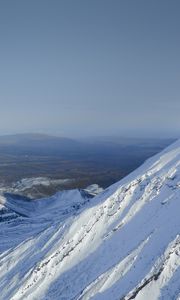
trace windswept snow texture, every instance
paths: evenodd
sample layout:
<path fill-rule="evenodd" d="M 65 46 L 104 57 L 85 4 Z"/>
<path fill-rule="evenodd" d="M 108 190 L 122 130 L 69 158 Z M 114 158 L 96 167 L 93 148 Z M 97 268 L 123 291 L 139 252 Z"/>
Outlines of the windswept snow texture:
<path fill-rule="evenodd" d="M 50 300 L 93 299 L 100 300 L 127 300 L 134 299 L 138 300 L 157 299 L 173 300 L 180 299 L 180 140 L 165 150 L 147 161 L 144 165 L 122 180 L 90 200 L 86 194 L 76 190 L 62 192 L 48 199 L 38 200 L 33 202 L 26 198 L 6 194 L 0 198 L 1 219 L 0 236 L 0 299 L 27 300 L 37 299 Z"/>

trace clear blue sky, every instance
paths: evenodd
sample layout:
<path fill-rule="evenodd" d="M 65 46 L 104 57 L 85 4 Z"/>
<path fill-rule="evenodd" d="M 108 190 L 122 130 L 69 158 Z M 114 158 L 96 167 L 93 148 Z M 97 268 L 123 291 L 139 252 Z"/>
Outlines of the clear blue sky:
<path fill-rule="evenodd" d="M 2 0 L 0 4 L 0 134 L 22 132 L 43 132 L 66 136 L 126 134 L 131 135 L 154 135 L 158 136 L 179 135 L 180 129 L 180 0 L 170 0 L 54 0 Z"/>

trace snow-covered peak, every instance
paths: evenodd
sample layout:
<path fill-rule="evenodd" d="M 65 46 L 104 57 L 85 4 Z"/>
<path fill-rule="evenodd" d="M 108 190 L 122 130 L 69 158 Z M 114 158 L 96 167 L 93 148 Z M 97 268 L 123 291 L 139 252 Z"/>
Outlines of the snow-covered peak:
<path fill-rule="evenodd" d="M 91 201 L 86 203 L 78 214 L 71 213 L 66 219 L 54 217 L 56 212 L 56 217 L 60 211 L 59 203 L 55 201 L 55 210 L 48 209 L 48 219 L 46 210 L 39 211 L 38 215 L 31 215 L 15 219 L 17 223 L 11 223 L 3 222 L 1 227 L 0 236 L 0 241 L 6 240 L 6 248 L 1 241 L 0 247 L 0 299 L 88 299 L 123 300 L 164 299 L 168 300 L 179 299 L 180 295 L 180 222 L 179 214 L 180 208 L 180 142 L 179 140 L 159 154 L 148 160 L 142 166 L 122 180 L 103 191 Z M 11 249 L 8 249 L 8 236 L 16 238 L 16 248 L 11 242 Z M 17 245 L 17 234 L 23 235 L 23 241 Z M 12 200 L 6 200 L 12 205 Z M 44 199 L 45 203 L 50 201 Z"/>

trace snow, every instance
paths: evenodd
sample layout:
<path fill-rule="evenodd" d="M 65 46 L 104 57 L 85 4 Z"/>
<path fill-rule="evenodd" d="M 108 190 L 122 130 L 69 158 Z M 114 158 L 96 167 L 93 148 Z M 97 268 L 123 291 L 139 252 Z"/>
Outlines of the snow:
<path fill-rule="evenodd" d="M 180 141 L 178 141 L 159 154 L 148 160 L 143 165 L 128 176 L 92 198 L 78 190 L 65 191 L 58 193 L 52 197 L 33 201 L 10 194 L 5 194 L 0 197 L 0 203 L 5 211 L 1 219 L 0 236 L 0 300 L 9 299 L 18 300 L 27 299 L 60 300 L 81 299 L 114 300 L 118 299 L 127 300 L 134 299 L 138 300 L 157 299 L 179 299 L 180 291 L 180 220 L 179 216 L 180 206 Z M 95 186 L 88 189 L 94 193 L 99 187 Z"/>
<path fill-rule="evenodd" d="M 101 187 L 97 184 L 93 184 L 91 185 L 90 185 L 84 189 L 86 191 L 90 194 L 94 196 L 97 195 L 103 191 L 103 188 Z"/>
<path fill-rule="evenodd" d="M 15 192 L 18 191 L 24 191 L 24 190 L 32 188 L 34 186 L 42 185 L 44 186 L 48 186 L 52 184 L 53 185 L 59 185 L 71 182 L 73 180 L 71 179 L 52 179 L 45 177 L 34 177 L 30 178 L 24 178 L 18 181 L 13 184 L 13 188 Z"/>

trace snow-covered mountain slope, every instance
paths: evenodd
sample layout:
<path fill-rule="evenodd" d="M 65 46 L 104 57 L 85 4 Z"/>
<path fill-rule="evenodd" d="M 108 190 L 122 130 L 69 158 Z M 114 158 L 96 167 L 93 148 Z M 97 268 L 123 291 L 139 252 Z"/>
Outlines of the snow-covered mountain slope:
<path fill-rule="evenodd" d="M 7 300 L 41 299 L 46 300 L 95 299 L 148 300 L 162 299 L 169 300 L 180 299 L 180 142 L 179 140 L 161 153 L 148 160 L 145 164 L 125 178 L 102 192 L 90 201 L 86 201 L 76 210 L 63 208 L 67 201 L 80 202 L 81 196 L 75 191 L 65 192 L 59 197 L 34 201 L 33 206 L 25 199 L 14 199 L 12 195 L 1 196 L 1 204 L 4 210 L 9 210 L 10 214 L 15 214 L 14 218 L 1 220 L 0 235 L 0 299 Z"/>

